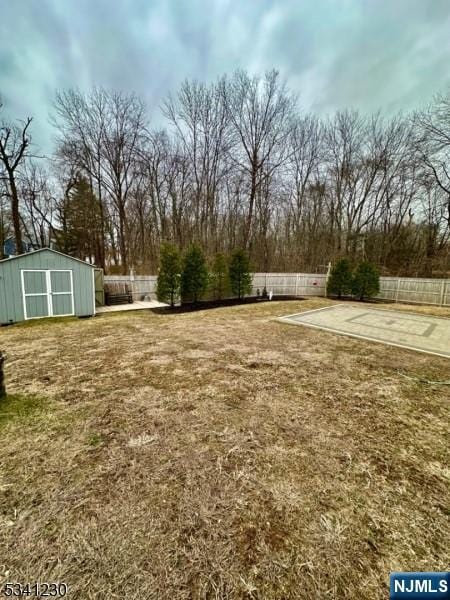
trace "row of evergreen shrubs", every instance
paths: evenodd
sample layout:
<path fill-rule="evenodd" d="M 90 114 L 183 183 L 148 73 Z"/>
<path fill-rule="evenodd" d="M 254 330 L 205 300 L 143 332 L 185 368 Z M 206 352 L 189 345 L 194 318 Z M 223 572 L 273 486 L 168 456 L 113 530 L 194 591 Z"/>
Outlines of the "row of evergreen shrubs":
<path fill-rule="evenodd" d="M 380 290 L 380 278 L 379 273 L 375 266 L 368 262 L 359 263 L 354 270 L 349 259 L 343 258 L 337 262 L 331 271 L 327 285 L 327 294 L 339 297 L 352 295 L 362 300 L 376 296 Z"/>
<path fill-rule="evenodd" d="M 248 256 L 242 249 L 236 249 L 229 257 L 219 252 L 209 266 L 201 247 L 195 244 L 191 245 L 182 256 L 176 245 L 165 243 L 161 248 L 157 287 L 157 297 L 159 301 L 169 303 L 173 307 L 177 301 L 196 303 L 207 295 L 217 300 L 233 295 L 240 299 L 251 293 L 252 283 L 250 261 Z M 380 289 L 379 274 L 375 266 L 367 262 L 362 262 L 353 269 L 349 259 L 343 258 L 334 265 L 328 278 L 327 291 L 328 295 L 340 297 L 352 295 L 362 300 L 376 296 Z"/>
<path fill-rule="evenodd" d="M 220 252 L 216 255 L 211 265 L 209 265 L 201 248 L 193 243 L 182 256 L 177 247 L 166 242 L 161 247 L 159 268 L 156 293 L 159 301 L 169 303 L 173 307 L 180 297 L 182 303 L 187 302 L 196 303 L 208 293 L 216 300 L 220 300 L 232 294 L 240 299 L 251 292 L 252 282 L 249 257 L 243 250 L 237 249 L 228 257 Z"/>

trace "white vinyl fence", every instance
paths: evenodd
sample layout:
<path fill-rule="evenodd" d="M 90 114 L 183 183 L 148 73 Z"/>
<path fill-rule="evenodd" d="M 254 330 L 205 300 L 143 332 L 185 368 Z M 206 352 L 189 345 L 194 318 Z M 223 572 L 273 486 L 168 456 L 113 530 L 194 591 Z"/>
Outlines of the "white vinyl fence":
<path fill-rule="evenodd" d="M 450 279 L 428 279 L 410 278 L 388 277 L 380 277 L 380 293 L 377 298 L 397 302 L 417 303 L 444 306 L 450 306 Z"/>
<path fill-rule="evenodd" d="M 422 279 L 414 278 L 380 277 L 380 292 L 377 299 L 399 302 L 429 304 L 441 306 L 450 306 L 450 279 Z M 267 292 L 272 291 L 274 295 L 295 296 L 326 296 L 326 274 L 284 273 L 253 273 L 252 295 L 257 295 L 258 289 L 261 295 L 265 286 Z M 141 300 L 148 296 L 152 300 L 156 298 L 156 276 L 108 276 L 104 278 L 105 285 L 113 285 L 115 290 L 123 292 L 127 290 L 131 292 L 134 300 Z"/>
<path fill-rule="evenodd" d="M 392 277 L 380 277 L 380 292 L 377 297 L 378 299 L 399 302 L 430 304 L 441 306 L 450 306 L 450 279 L 427 279 Z M 253 278 L 253 293 L 265 286 L 268 292 L 272 290 L 274 295 L 311 296 L 326 296 L 326 282 L 327 276 L 323 274 L 267 273 L 254 273 Z"/>
<path fill-rule="evenodd" d="M 254 273 L 253 277 L 252 290 L 254 296 L 259 288 L 261 294 L 265 286 L 268 293 L 272 290 L 274 295 L 303 296 L 326 296 L 325 292 L 327 275 L 325 274 L 284 273 Z"/>

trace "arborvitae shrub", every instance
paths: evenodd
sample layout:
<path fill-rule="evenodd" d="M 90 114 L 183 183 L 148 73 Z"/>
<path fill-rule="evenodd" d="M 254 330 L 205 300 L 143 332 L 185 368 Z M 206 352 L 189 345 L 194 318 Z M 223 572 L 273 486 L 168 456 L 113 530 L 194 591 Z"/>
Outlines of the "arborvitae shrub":
<path fill-rule="evenodd" d="M 241 299 L 247 294 L 251 294 L 252 284 L 252 279 L 250 271 L 250 261 L 246 252 L 240 249 L 237 249 L 232 253 L 229 268 L 229 277 L 232 293 Z"/>
<path fill-rule="evenodd" d="M 165 242 L 161 247 L 160 254 L 160 265 L 158 273 L 156 294 L 159 302 L 169 302 L 173 308 L 175 301 L 179 295 L 180 287 L 180 271 L 181 265 L 180 254 L 176 246 Z"/>
<path fill-rule="evenodd" d="M 358 266 L 354 274 L 352 288 L 353 294 L 359 298 L 362 302 L 366 298 L 370 298 L 377 295 L 380 290 L 380 277 L 377 268 L 372 264 L 368 262 L 361 262 Z"/>
<path fill-rule="evenodd" d="M 217 253 L 214 258 L 211 268 L 210 279 L 210 288 L 213 294 L 214 299 L 219 300 L 223 299 L 229 291 L 230 287 L 227 258 L 223 253 Z"/>
<path fill-rule="evenodd" d="M 208 286 L 208 272 L 206 260 L 201 248 L 194 244 L 189 247 L 184 256 L 183 261 L 183 267 L 181 277 L 181 294 L 182 302 L 190 302 L 197 303 L 204 294 Z"/>
<path fill-rule="evenodd" d="M 327 294 L 336 296 L 340 298 L 343 296 L 351 294 L 352 290 L 353 278 L 350 260 L 344 258 L 337 261 L 333 267 L 329 276 L 327 286 Z"/>

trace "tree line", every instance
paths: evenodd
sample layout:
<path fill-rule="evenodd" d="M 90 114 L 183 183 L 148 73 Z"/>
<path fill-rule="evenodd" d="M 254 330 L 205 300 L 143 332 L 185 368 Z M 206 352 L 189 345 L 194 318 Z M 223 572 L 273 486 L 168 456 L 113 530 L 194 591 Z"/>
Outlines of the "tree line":
<path fill-rule="evenodd" d="M 208 84 L 188 80 L 162 104 L 164 128 L 153 128 L 144 101 L 135 94 L 96 88 L 86 93 L 75 89 L 56 92 L 51 118 L 56 140 L 53 156 L 42 158 L 31 142 L 32 119 L 0 122 L 0 249 L 5 239 L 12 236 L 20 253 L 24 240 L 38 246 L 52 245 L 59 250 L 101 266 L 109 273 L 156 273 L 162 243 L 170 243 L 183 251 L 194 242 L 211 261 L 215 255 L 243 248 L 257 271 L 317 271 L 345 256 L 353 262 L 370 261 L 385 275 L 446 276 L 450 268 L 450 95 L 437 96 L 424 110 L 388 118 L 380 114 L 365 115 L 352 110 L 342 110 L 324 120 L 300 110 L 298 99 L 274 70 L 258 77 L 239 71 Z"/>

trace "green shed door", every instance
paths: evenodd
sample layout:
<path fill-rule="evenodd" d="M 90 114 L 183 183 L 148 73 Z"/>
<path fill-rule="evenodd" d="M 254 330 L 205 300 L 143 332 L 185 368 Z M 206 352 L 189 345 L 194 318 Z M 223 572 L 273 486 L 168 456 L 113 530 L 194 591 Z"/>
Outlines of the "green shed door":
<path fill-rule="evenodd" d="M 72 284 L 72 271 L 68 270 L 53 270 L 49 271 L 51 288 L 52 312 L 53 316 L 74 315 L 73 285 Z"/>
<path fill-rule="evenodd" d="M 47 272 L 44 270 L 22 270 L 22 282 L 25 319 L 42 317 L 46 317 L 50 315 L 49 304 L 49 297 L 47 283 Z"/>
<path fill-rule="evenodd" d="M 73 275 L 71 270 L 30 270 L 21 270 L 22 280 L 23 300 L 26 320 L 36 318 L 52 316 L 65 316 L 74 315 Z"/>

